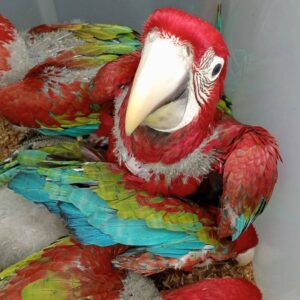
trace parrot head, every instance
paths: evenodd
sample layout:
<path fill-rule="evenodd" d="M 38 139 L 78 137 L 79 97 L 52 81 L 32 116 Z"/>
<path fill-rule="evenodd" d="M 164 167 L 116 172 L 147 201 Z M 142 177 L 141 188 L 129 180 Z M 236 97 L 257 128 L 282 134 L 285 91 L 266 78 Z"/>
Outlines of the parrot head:
<path fill-rule="evenodd" d="M 160 162 L 166 165 L 177 162 L 192 153 L 200 144 L 212 128 L 218 101 L 223 92 L 228 55 L 228 49 L 220 33 L 210 24 L 199 18 L 177 9 L 171 8 L 164 8 L 157 10 L 149 17 L 144 26 L 142 38 L 143 45 L 140 62 L 132 84 L 116 111 L 119 119 L 118 124 L 119 128 L 115 129 L 117 143 L 116 152 L 121 152 L 119 142 L 128 154 L 143 164 Z"/>
<path fill-rule="evenodd" d="M 215 105 L 222 93 L 227 61 L 227 48 L 218 31 L 212 26 L 198 18 L 176 9 L 162 9 L 155 12 L 148 20 L 144 27 L 143 40 L 144 44 L 141 61 L 135 76 L 128 103 L 125 121 L 125 133 L 130 136 L 136 128 L 142 123 L 157 131 L 170 133 L 180 129 L 189 124 L 201 114 L 201 110 L 207 110 L 207 106 Z"/>

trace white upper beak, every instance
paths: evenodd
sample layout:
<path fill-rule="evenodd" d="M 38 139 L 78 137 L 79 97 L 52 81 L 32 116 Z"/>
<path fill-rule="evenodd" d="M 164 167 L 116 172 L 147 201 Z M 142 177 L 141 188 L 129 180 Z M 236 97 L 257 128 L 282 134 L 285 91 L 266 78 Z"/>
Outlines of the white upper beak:
<path fill-rule="evenodd" d="M 192 61 L 188 55 L 185 46 L 176 44 L 172 38 L 167 38 L 161 37 L 158 33 L 154 32 L 149 34 L 145 42 L 140 63 L 136 72 L 131 91 L 127 108 L 125 120 L 125 131 L 128 136 L 140 125 L 147 116 L 171 97 L 174 96 L 180 87 L 186 80 L 188 75 L 188 71 L 191 67 Z"/>

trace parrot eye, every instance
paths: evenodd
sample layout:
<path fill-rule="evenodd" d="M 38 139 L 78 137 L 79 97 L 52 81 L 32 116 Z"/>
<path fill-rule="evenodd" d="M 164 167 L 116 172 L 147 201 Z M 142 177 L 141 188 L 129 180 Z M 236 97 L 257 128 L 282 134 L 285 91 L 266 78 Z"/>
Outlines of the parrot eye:
<path fill-rule="evenodd" d="M 222 66 L 220 63 L 218 64 L 213 68 L 212 73 L 212 77 L 214 77 L 219 74 L 220 71 L 222 67 Z"/>
<path fill-rule="evenodd" d="M 224 64 L 224 59 L 220 57 L 216 56 L 215 56 L 212 61 L 211 66 L 210 64 L 208 76 L 211 81 L 215 81 L 218 77 L 221 72 L 222 69 Z"/>

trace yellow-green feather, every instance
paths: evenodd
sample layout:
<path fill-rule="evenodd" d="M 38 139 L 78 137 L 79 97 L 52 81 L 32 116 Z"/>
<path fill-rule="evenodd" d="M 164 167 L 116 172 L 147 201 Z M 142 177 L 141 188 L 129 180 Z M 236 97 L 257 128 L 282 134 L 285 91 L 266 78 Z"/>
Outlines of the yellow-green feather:
<path fill-rule="evenodd" d="M 125 219 L 143 219 L 150 228 L 162 228 L 174 231 L 197 232 L 202 226 L 196 214 L 188 212 L 176 212 L 158 211 L 151 207 L 147 206 L 142 206 L 137 199 L 137 191 L 126 187 L 122 179 L 122 173 L 120 172 L 113 173 L 106 164 L 100 163 L 96 164 L 89 164 L 83 167 L 84 171 L 91 180 L 98 180 L 100 184 L 92 189 L 101 197 L 100 198 L 108 202 L 109 206 L 117 210 L 118 217 Z M 144 193 L 139 195 L 142 197 L 147 197 L 147 201 L 151 203 L 162 203 L 166 200 L 162 197 L 152 197 Z M 180 203 L 178 200 L 178 206 Z"/>
<path fill-rule="evenodd" d="M 81 286 L 80 280 L 76 279 L 76 278 L 72 273 L 71 278 L 64 276 L 60 276 L 52 271 L 47 271 L 47 277 L 39 279 L 26 285 L 22 291 L 22 300 L 59 300 L 78 299 L 76 296 L 76 290 L 79 291 Z"/>

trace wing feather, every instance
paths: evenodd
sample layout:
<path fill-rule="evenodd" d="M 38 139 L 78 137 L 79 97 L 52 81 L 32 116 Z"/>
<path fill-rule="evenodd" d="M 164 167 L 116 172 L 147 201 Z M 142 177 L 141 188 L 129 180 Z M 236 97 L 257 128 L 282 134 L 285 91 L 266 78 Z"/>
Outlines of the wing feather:
<path fill-rule="evenodd" d="M 234 241 L 256 218 L 264 209 L 270 198 L 277 179 L 277 162 L 280 158 L 278 147 L 274 138 L 264 129 L 260 127 L 252 127 L 248 126 L 236 140 L 226 160 L 224 168 L 223 183 L 224 188 L 221 201 L 221 219 L 219 227 L 219 233 L 221 237 L 232 236 Z"/>

